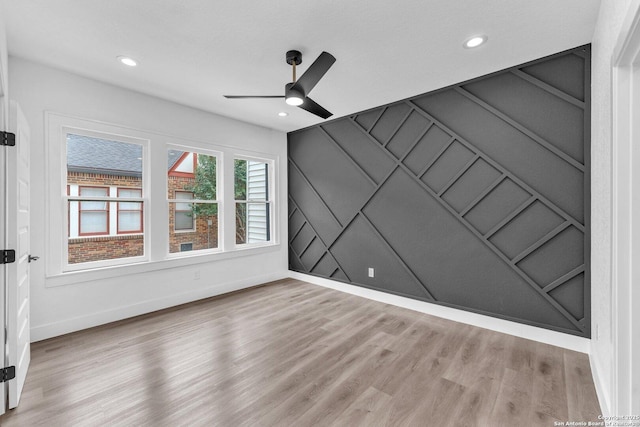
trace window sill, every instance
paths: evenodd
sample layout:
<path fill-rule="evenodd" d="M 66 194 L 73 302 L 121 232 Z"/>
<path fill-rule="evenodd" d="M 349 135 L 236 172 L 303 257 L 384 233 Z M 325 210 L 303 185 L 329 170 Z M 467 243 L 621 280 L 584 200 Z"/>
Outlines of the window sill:
<path fill-rule="evenodd" d="M 162 270 L 219 261 L 265 253 L 274 252 L 280 250 L 280 244 L 269 244 L 265 245 L 246 247 L 240 247 L 230 251 L 213 253 L 209 252 L 202 254 L 191 254 L 188 256 L 174 257 L 155 261 L 146 261 L 138 263 L 98 268 L 87 270 L 67 272 L 45 277 L 45 287 L 49 288 L 98 280 L 112 278 Z"/>

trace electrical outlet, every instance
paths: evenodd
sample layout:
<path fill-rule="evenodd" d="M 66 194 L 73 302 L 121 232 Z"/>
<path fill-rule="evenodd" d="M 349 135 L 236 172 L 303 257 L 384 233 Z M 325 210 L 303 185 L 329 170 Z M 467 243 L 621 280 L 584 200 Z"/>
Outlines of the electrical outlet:
<path fill-rule="evenodd" d="M 368 277 L 373 278 L 374 276 L 374 268 L 369 267 L 368 270 Z"/>
<path fill-rule="evenodd" d="M 199 270 L 195 270 L 194 273 L 194 280 L 196 280 L 200 279 L 200 272 Z"/>
<path fill-rule="evenodd" d="M 596 322 L 595 329 L 595 339 L 598 340 L 599 340 L 599 326 Z"/>

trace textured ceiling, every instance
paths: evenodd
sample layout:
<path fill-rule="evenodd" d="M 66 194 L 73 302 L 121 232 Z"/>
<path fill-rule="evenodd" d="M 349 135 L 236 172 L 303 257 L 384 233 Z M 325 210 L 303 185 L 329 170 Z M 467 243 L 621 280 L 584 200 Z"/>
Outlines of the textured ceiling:
<path fill-rule="evenodd" d="M 197 108 L 280 130 L 291 131 L 323 121 L 281 100 L 226 100 L 222 94 L 281 94 L 292 73 L 284 59 L 286 50 L 297 49 L 304 54 L 299 76 L 323 49 L 333 54 L 338 60 L 309 96 L 339 117 L 435 89 L 590 42 L 599 8 L 600 0 L 404 0 L 396 2 L 385 0 L 350 1 L 338 0 L 239 0 L 231 1 L 209 0 L 4 0 L 10 54 L 71 71 L 78 74 Z M 490 41 L 476 50 L 463 49 L 462 44 L 467 37 L 481 33 L 488 35 Z M 116 61 L 117 55 L 128 55 L 139 61 L 137 68 L 125 67 Z M 277 117 L 279 111 L 289 112 L 288 118 Z"/>

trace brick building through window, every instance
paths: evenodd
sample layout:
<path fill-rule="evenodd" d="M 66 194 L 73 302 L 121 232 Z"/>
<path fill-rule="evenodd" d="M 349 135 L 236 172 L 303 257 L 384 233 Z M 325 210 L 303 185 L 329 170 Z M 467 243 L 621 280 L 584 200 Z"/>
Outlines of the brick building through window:
<path fill-rule="evenodd" d="M 133 144 L 79 135 L 68 134 L 67 139 L 67 195 L 91 198 L 108 197 L 125 201 L 74 200 L 68 202 L 68 263 L 72 264 L 144 255 L 144 202 L 138 201 L 143 197 L 142 178 L 142 148 Z M 191 203 L 170 203 L 169 222 L 169 252 L 214 248 L 218 246 L 217 216 L 202 217 L 195 215 Z M 192 188 L 194 184 L 198 154 L 169 149 L 167 171 L 168 199 L 193 199 Z"/>

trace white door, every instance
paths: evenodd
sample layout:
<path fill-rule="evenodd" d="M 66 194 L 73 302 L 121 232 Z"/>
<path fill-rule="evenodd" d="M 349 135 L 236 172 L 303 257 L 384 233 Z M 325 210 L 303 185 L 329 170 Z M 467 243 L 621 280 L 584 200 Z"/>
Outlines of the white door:
<path fill-rule="evenodd" d="M 0 189 L 0 249 L 4 249 L 8 247 L 6 243 L 6 201 L 6 191 L 7 165 L 6 160 L 9 147 L 1 147 L 0 152 Z M 5 286 L 7 282 L 7 272 L 8 266 L 5 264 L 0 264 L 0 363 L 1 367 L 6 366 L 5 339 Z M 2 66 L 2 61 L 0 56 L 0 130 L 7 130 L 7 116 L 5 116 L 6 111 L 4 102 Z M 0 384 L 0 415 L 4 414 L 5 410 L 6 392 L 6 384 Z"/>
<path fill-rule="evenodd" d="M 16 145 L 6 152 L 8 159 L 8 183 L 7 187 L 8 205 L 7 223 L 8 227 L 7 239 L 10 248 L 15 249 L 15 262 L 8 265 L 7 304 L 7 350 L 8 366 L 15 366 L 17 378 L 9 381 L 9 408 L 15 408 L 19 402 L 30 361 L 30 313 L 29 264 L 31 261 L 30 248 L 30 133 L 25 117 L 15 101 L 10 101 L 10 132 L 15 133 Z"/>

